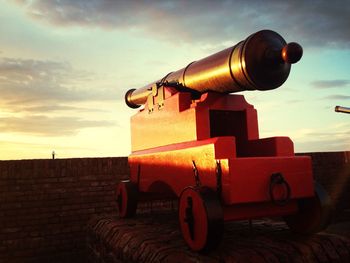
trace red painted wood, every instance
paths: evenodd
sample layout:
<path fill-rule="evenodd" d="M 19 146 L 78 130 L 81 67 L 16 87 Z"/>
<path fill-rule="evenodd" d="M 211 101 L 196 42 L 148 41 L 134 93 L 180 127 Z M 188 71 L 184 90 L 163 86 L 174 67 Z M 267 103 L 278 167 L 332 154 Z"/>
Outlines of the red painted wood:
<path fill-rule="evenodd" d="M 147 104 L 131 119 L 132 153 L 129 157 L 129 162 L 132 181 L 139 184 L 139 191 L 146 193 L 157 193 L 161 196 L 171 193 L 179 196 L 183 189 L 196 184 L 192 162 L 194 161 L 198 170 L 201 185 L 211 187 L 214 191 L 217 185 L 216 168 L 216 161 L 220 159 L 222 170 L 222 203 L 226 211 L 233 211 L 237 214 L 226 212 L 225 219 L 230 220 L 234 219 L 291 214 L 296 211 L 296 199 L 314 196 L 311 158 L 306 156 L 294 156 L 293 142 L 287 137 L 259 138 L 257 113 L 253 106 L 247 103 L 242 95 L 232 95 L 209 92 L 204 94 L 197 100 L 192 100 L 190 92 L 176 92 L 172 89 L 167 89 L 163 108 L 158 109 L 156 104 L 153 112 L 149 113 Z M 273 173 L 281 173 L 291 188 L 291 202 L 284 208 L 272 203 L 269 193 L 270 178 Z M 285 189 L 278 185 L 275 190 L 277 199 L 285 194 Z"/>

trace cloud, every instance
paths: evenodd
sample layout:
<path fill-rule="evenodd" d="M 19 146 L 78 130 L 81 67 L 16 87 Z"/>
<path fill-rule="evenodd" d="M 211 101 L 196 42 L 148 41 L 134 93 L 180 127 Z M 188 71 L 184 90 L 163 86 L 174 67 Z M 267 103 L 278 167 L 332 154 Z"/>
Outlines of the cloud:
<path fill-rule="evenodd" d="M 287 100 L 287 103 L 290 104 L 294 104 L 298 103 L 303 102 L 303 100 L 297 99 L 293 99 L 291 100 Z"/>
<path fill-rule="evenodd" d="M 74 135 L 80 130 L 84 128 L 101 127 L 106 127 L 113 126 L 116 124 L 108 121 L 93 121 L 83 120 L 76 117 L 51 117 L 40 115 L 28 116 L 30 115 L 22 117 L 12 117 L 0 118 L 0 128 L 1 132 L 11 132 L 31 134 L 35 135 L 54 136 Z"/>
<path fill-rule="evenodd" d="M 324 97 L 324 99 L 335 100 L 349 100 L 350 98 L 350 96 L 348 95 L 331 95 Z"/>
<path fill-rule="evenodd" d="M 108 127 L 116 124 L 107 121 L 93 120 L 90 113 L 104 112 L 109 113 L 102 108 L 96 109 L 86 107 L 74 106 L 79 103 L 87 103 L 114 101 L 118 94 L 118 90 L 104 89 L 95 84 L 97 77 L 91 73 L 74 69 L 69 63 L 63 62 L 12 58 L 0 58 L 0 106 L 2 109 L 2 115 L 0 119 L 0 131 L 3 133 L 9 133 L 13 132 L 44 136 L 61 136 L 77 134 L 80 129 L 95 127 Z M 89 120 L 84 119 L 89 115 Z"/>
<path fill-rule="evenodd" d="M 318 152 L 322 151 L 326 152 L 333 151 L 349 151 L 350 149 L 350 139 L 348 138 L 319 138 L 319 139 L 307 141 L 299 142 L 300 141 L 295 142 L 295 144 L 297 152 L 311 152 L 316 151 Z"/>
<path fill-rule="evenodd" d="M 78 107 L 59 104 L 57 105 L 46 105 L 32 106 L 28 106 L 16 105 L 12 104 L 10 108 L 7 108 L 8 111 L 13 112 L 17 112 L 38 113 L 49 113 L 56 112 L 71 111 L 83 113 L 84 112 L 88 113 L 91 112 L 95 113 L 98 112 L 106 112 L 106 110 L 99 109 L 93 108 Z"/>
<path fill-rule="evenodd" d="M 350 150 L 350 136 L 349 138 L 350 130 L 350 123 L 344 122 L 346 123 L 338 123 L 328 126 L 324 129 L 306 129 L 296 130 L 291 132 L 291 136 L 295 144 L 297 152 L 316 151 L 339 151 Z"/>
<path fill-rule="evenodd" d="M 0 58 L 0 90 L 1 96 L 0 100 L 9 104 L 25 104 L 29 103 L 40 102 L 44 105 L 48 103 L 56 102 L 88 101 L 109 100 L 115 96 L 111 96 L 111 91 L 107 92 L 98 88 L 94 89 L 85 88 L 87 84 L 91 84 L 94 76 L 90 73 L 73 69 L 69 63 L 52 61 L 32 60 L 28 59 Z"/>
<path fill-rule="evenodd" d="M 67 0 L 55 1 L 33 0 L 29 1 L 18 1 L 28 15 L 35 20 L 62 27 L 69 26 L 97 27 L 109 30 L 117 29 L 145 33 L 160 38 L 178 42 L 196 42 L 205 43 L 232 40 L 232 37 L 246 38 L 245 34 L 266 28 L 270 28 L 290 37 L 290 41 L 299 41 L 306 45 L 319 46 L 328 46 L 350 48 L 350 34 L 346 34 L 350 26 L 348 15 L 350 11 L 350 5 L 346 4 L 341 0 L 334 0 L 331 4 L 328 0 L 314 1 L 264 1 L 263 5 L 259 0 L 251 1 L 208 1 L 201 0 L 185 1 L 158 1 L 154 0 L 144 1 L 79 0 L 73 1 Z"/>
<path fill-rule="evenodd" d="M 347 86 L 350 82 L 350 80 L 340 79 L 336 79 L 338 80 L 320 80 L 311 82 L 311 85 L 315 88 L 325 89 L 326 88 L 334 88 L 343 87 Z"/>

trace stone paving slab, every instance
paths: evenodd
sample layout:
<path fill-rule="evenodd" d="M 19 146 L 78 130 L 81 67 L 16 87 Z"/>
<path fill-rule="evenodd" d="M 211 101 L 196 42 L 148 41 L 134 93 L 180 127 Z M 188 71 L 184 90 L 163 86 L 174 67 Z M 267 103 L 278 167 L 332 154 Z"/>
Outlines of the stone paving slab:
<path fill-rule="evenodd" d="M 89 221 L 87 231 L 88 253 L 91 262 L 107 262 L 111 263 L 120 262 L 246 262 L 350 262 L 350 239 L 346 237 L 327 232 L 323 232 L 309 237 L 293 235 L 284 223 L 270 220 L 254 220 L 251 228 L 248 221 L 231 222 L 225 223 L 225 231 L 223 240 L 217 249 L 207 254 L 192 252 L 186 245 L 179 230 L 176 213 L 139 214 L 135 219 L 120 219 L 109 215 L 96 217 Z"/>

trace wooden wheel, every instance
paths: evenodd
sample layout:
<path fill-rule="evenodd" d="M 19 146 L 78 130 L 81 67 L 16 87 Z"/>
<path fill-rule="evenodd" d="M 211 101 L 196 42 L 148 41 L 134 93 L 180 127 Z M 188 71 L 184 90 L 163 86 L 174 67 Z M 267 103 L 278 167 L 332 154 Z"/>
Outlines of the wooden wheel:
<path fill-rule="evenodd" d="M 117 206 L 119 214 L 119 217 L 124 218 L 126 218 L 134 216 L 136 212 L 138 199 L 138 190 L 137 185 L 129 181 L 121 181 L 117 186 L 116 192 L 117 202 Z"/>
<path fill-rule="evenodd" d="M 331 220 L 332 208 L 331 200 L 327 193 L 319 183 L 315 182 L 315 197 L 303 199 L 298 202 L 299 210 L 297 214 L 291 215 L 284 217 L 287 224 L 292 231 L 299 234 L 310 234 L 318 232 L 324 230 L 329 224 Z"/>
<path fill-rule="evenodd" d="M 224 228 L 223 213 L 222 207 L 216 192 L 208 188 L 204 187 L 199 188 L 193 187 L 187 187 L 182 192 L 179 198 L 179 220 L 180 226 L 184 240 L 193 251 L 207 251 L 216 247 L 220 242 L 222 238 Z"/>

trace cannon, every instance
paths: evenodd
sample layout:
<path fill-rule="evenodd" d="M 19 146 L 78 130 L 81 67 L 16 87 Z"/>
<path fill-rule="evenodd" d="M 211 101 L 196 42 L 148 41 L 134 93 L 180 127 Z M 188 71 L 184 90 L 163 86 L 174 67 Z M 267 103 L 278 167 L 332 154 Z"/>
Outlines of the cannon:
<path fill-rule="evenodd" d="M 119 183 L 116 189 L 117 205 L 120 217 L 125 218 L 135 216 L 138 202 L 167 198 L 178 199 L 178 218 L 183 238 L 190 248 L 195 251 L 207 251 L 214 248 L 219 244 L 224 232 L 224 221 L 243 220 L 265 217 L 283 217 L 291 230 L 303 234 L 310 234 L 324 229 L 330 221 L 331 202 L 327 194 L 321 186 L 313 181 L 311 157 L 305 156 L 295 156 L 293 142 L 287 137 L 259 138 L 257 110 L 246 101 L 243 95 L 230 93 L 257 90 L 264 91 L 278 88 L 287 80 L 292 65 L 302 57 L 302 47 L 294 42 L 288 44 L 278 33 L 270 30 L 263 30 L 253 34 L 236 45 L 200 60 L 191 63 L 179 70 L 169 73 L 162 78 L 139 89 L 131 89 L 125 93 L 125 103 L 132 108 L 141 107 L 135 115 L 131 117 L 131 144 L 132 152 L 128 158 L 130 169 L 130 179 Z"/>
<path fill-rule="evenodd" d="M 346 107 L 338 106 L 335 107 L 335 112 L 347 113 L 350 114 L 350 108 Z"/>

